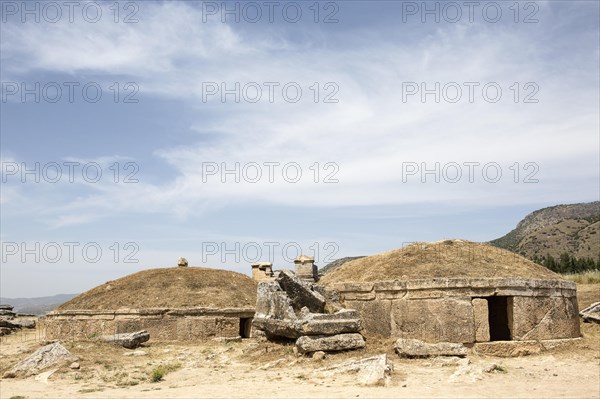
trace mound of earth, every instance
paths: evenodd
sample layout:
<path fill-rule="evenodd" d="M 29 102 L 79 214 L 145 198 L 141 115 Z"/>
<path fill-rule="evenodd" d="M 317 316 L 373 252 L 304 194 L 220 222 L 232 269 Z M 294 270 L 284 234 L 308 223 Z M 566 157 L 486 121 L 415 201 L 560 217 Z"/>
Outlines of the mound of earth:
<path fill-rule="evenodd" d="M 420 242 L 402 248 L 348 262 L 323 276 L 319 283 L 326 285 L 341 282 L 368 282 L 411 279 L 472 277 L 487 278 L 508 278 L 562 279 L 561 276 L 515 253 L 489 245 L 462 240 L 446 240 L 432 243 Z"/>
<path fill-rule="evenodd" d="M 144 270 L 101 285 L 81 294 L 56 308 L 57 311 L 74 310 L 113 310 L 121 308 L 139 309 L 144 308 L 178 308 L 201 307 L 227 308 L 232 307 L 254 307 L 256 303 L 257 283 L 244 274 L 223 270 L 199 267 L 176 267 Z"/>

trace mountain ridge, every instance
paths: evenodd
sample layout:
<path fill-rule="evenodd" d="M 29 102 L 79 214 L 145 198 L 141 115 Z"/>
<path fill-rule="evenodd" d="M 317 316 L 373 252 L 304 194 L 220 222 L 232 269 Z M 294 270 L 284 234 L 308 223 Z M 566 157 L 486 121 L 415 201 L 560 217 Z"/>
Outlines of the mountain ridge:
<path fill-rule="evenodd" d="M 563 258 L 562 262 L 574 264 L 585 259 L 584 266 L 572 266 L 576 268 L 585 268 L 590 266 L 589 259 L 600 265 L 600 200 L 588 203 L 564 204 L 543 208 L 530 213 L 521 220 L 514 229 L 505 235 L 488 243 L 500 248 L 510 250 L 547 266 L 552 266 L 555 259 Z"/>

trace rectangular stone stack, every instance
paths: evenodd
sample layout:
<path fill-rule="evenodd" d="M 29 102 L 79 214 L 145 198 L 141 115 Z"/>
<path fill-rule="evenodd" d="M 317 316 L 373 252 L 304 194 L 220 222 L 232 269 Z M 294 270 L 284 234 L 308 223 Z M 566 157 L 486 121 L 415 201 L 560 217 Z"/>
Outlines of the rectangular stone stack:
<path fill-rule="evenodd" d="M 313 284 L 302 280 L 291 271 L 284 270 L 278 273 L 274 281 L 260 282 L 258 286 L 256 312 L 253 322 L 253 326 L 271 338 L 282 337 L 296 339 L 296 346 L 299 353 L 310 353 L 318 351 L 338 351 L 362 348 L 366 345 L 363 336 L 358 332 L 362 330 L 362 322 L 359 314 L 356 310 L 344 309 L 332 314 L 323 313 L 325 306 L 325 299 L 319 292 L 315 290 Z"/>

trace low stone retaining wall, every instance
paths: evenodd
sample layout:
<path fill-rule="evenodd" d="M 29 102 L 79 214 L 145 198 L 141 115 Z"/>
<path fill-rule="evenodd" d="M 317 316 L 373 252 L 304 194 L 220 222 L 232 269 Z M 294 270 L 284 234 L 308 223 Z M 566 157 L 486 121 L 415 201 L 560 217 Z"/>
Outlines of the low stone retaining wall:
<path fill-rule="evenodd" d="M 576 338 L 580 335 L 575 283 L 561 280 L 520 279 L 512 278 L 435 278 L 403 281 L 385 281 L 370 283 L 339 283 L 328 287 L 329 295 L 339 298 L 345 307 L 360 310 L 366 334 L 387 337 L 419 339 L 428 342 L 448 342 L 471 343 L 495 340 L 497 325 L 503 321 L 496 321 L 498 306 L 505 306 L 507 330 L 510 334 L 509 340 L 532 340 Z"/>
<path fill-rule="evenodd" d="M 45 318 L 46 339 L 79 340 L 90 339 L 102 335 L 126 333 L 142 330 L 147 330 L 152 340 L 166 341 L 171 340 L 192 341 L 223 337 L 250 336 L 251 321 L 256 311 L 252 308 L 228 308 L 224 309 L 206 308 L 184 308 L 182 309 L 122 309 L 110 311 L 76 310 L 50 312 Z"/>

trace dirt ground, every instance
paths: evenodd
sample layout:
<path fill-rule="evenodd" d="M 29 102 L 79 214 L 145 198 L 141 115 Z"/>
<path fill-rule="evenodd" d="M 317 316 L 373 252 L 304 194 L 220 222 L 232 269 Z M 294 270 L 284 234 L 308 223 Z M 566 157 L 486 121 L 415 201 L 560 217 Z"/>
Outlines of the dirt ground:
<path fill-rule="evenodd" d="M 393 352 L 391 340 L 369 340 L 365 350 L 330 355 L 323 361 L 295 356 L 292 345 L 282 345 L 249 339 L 234 343 L 157 343 L 150 341 L 148 346 L 138 349 L 146 353 L 142 356 L 131 356 L 133 351 L 97 342 L 66 343 L 66 347 L 79 358 L 80 370 L 73 370 L 66 366 L 48 371 L 35 377 L 0 380 L 0 397 L 49 398 L 186 398 L 198 397 L 219 398 L 255 397 L 318 398 L 376 397 L 381 398 L 472 398 L 600 398 L 600 325 L 582 323 L 583 340 L 564 347 L 539 354 L 515 358 L 486 357 L 469 353 L 467 372 L 461 372 L 461 366 L 443 359 L 401 359 Z M 395 367 L 386 386 L 372 387 L 359 387 L 351 374 L 323 380 L 317 369 L 351 359 L 386 353 Z M 34 332 L 24 332 L 3 338 L 0 350 L 0 374 L 7 370 L 18 361 L 42 345 Z M 578 286 L 580 308 L 600 299 L 600 284 Z M 151 382 L 152 371 L 161 366 L 165 373 L 162 381 Z M 497 365 L 494 371 L 486 372 L 491 364 Z"/>

